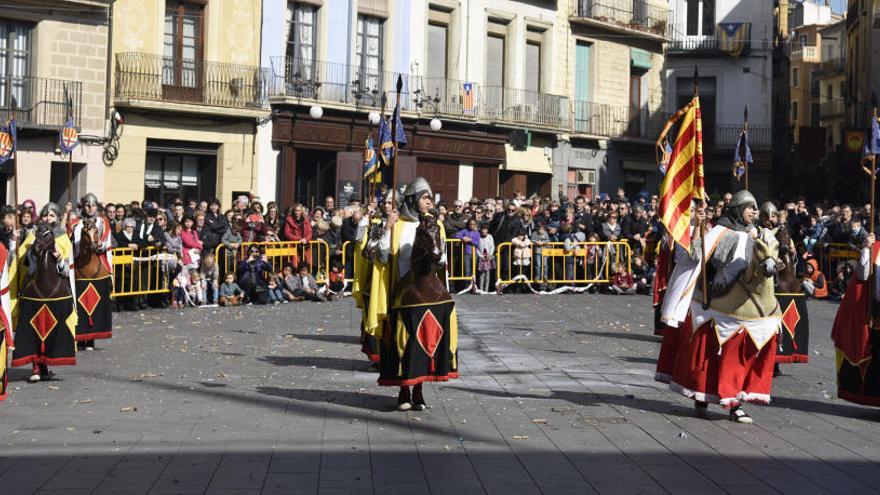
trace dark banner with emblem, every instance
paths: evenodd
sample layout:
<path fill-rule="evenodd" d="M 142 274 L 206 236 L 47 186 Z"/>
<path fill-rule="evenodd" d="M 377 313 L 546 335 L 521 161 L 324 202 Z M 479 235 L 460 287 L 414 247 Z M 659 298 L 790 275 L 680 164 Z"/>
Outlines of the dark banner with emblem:
<path fill-rule="evenodd" d="M 112 291 L 112 279 L 110 275 L 100 279 L 76 279 L 76 284 L 78 320 L 75 341 L 89 341 L 97 339 L 108 339 L 112 337 L 112 305 L 110 296 Z"/>
<path fill-rule="evenodd" d="M 805 294 L 775 294 L 782 313 L 782 328 L 777 343 L 776 363 L 806 363 L 809 359 L 809 322 Z"/>
<path fill-rule="evenodd" d="M 454 316 L 454 301 L 397 308 L 392 311 L 392 327 L 395 331 L 388 332 L 380 342 L 380 372 L 379 385 L 388 386 L 408 386 L 430 381 L 444 381 L 458 377 L 457 364 L 457 353 L 452 347 L 452 320 Z M 398 347 L 405 341 L 403 348 Z M 405 331 L 405 335 L 398 334 Z"/>
<path fill-rule="evenodd" d="M 20 307 L 17 326 L 15 326 L 15 347 L 12 364 L 13 367 L 35 364 L 44 364 L 52 366 L 76 364 L 74 330 L 69 325 L 74 310 L 72 297 L 42 300 L 20 297 L 18 303 Z"/>

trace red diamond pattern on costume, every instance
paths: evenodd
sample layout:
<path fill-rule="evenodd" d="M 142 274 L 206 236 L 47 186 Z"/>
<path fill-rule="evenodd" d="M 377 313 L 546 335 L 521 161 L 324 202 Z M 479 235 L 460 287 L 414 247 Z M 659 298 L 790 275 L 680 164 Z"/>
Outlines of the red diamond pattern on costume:
<path fill-rule="evenodd" d="M 794 300 L 791 300 L 788 306 L 782 316 L 782 322 L 789 334 L 794 338 L 796 326 L 800 322 L 801 317 L 797 308 Z"/>
<path fill-rule="evenodd" d="M 45 341 L 57 324 L 58 320 L 54 316 L 46 304 L 43 304 L 36 314 L 31 318 L 30 323 L 42 340 Z"/>
<path fill-rule="evenodd" d="M 416 337 L 419 343 L 427 355 L 432 358 L 442 337 L 444 332 L 442 327 L 430 310 L 427 310 L 423 316 L 416 333 Z"/>
<path fill-rule="evenodd" d="M 79 304 L 85 309 L 87 313 L 91 316 L 100 301 L 100 295 L 92 283 L 89 283 L 87 288 L 82 293 L 78 299 Z"/>

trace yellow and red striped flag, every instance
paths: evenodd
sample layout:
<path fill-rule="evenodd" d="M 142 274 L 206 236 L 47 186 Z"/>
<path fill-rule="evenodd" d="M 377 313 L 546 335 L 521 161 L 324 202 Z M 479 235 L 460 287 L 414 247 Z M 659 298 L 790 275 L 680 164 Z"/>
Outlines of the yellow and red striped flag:
<path fill-rule="evenodd" d="M 705 197 L 704 184 L 701 112 L 699 98 L 695 95 L 691 101 L 670 119 L 670 124 L 683 115 L 678 134 L 669 157 L 668 168 L 660 187 L 660 213 L 662 221 L 674 241 L 687 250 L 691 246 L 691 206 L 693 199 L 702 201 Z"/>

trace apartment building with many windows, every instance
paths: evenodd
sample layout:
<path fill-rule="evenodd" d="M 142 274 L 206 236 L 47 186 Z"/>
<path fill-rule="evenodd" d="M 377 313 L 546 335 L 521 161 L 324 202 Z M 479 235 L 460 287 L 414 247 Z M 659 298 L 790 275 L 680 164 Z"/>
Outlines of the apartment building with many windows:
<path fill-rule="evenodd" d="M 772 180 L 772 151 L 773 141 L 771 109 L 772 105 L 773 65 L 772 49 L 777 33 L 774 23 L 774 3 L 760 0 L 671 0 L 672 39 L 667 50 L 667 64 L 664 77 L 668 112 L 674 111 L 691 99 L 696 81 L 698 87 L 702 111 L 704 156 L 707 191 L 716 193 L 741 188 L 732 173 L 734 147 L 743 127 L 745 108 L 748 107 L 749 141 L 754 161 L 749 171 L 750 186 L 759 198 L 769 197 Z M 694 80 L 695 66 L 698 70 L 698 80 Z"/>
<path fill-rule="evenodd" d="M 428 178 L 443 201 L 511 194 L 594 194 L 634 178 L 629 189 L 640 190 L 656 186 L 656 167 L 651 164 L 652 144 L 663 118 L 663 45 L 668 34 L 667 12 L 662 3 L 567 0 L 555 2 L 508 0 L 359 0 L 351 2 L 338 0 L 264 1 L 262 63 L 273 71 L 272 121 L 259 130 L 272 138 L 260 141 L 260 197 L 313 204 L 329 193 L 344 198 L 359 193 L 363 146 L 368 134 L 377 135 L 369 115 L 384 108 L 389 116 L 396 100 L 395 81 L 402 76 L 401 107 L 409 143 L 399 160 L 401 181 L 418 174 Z M 433 129 L 429 122 L 436 117 L 442 122 L 442 129 Z"/>
<path fill-rule="evenodd" d="M 106 98 L 106 68 L 110 1 L 92 1 L 58 0 L 49 2 L 27 2 L 4 10 L 0 22 L 0 118 L 4 121 L 11 116 L 13 99 L 16 104 L 17 138 L 17 177 L 12 177 L 12 161 L 7 161 L 0 170 L 6 180 L 0 181 L 0 193 L 7 202 L 12 202 L 16 185 L 19 203 L 28 197 L 41 205 L 49 200 L 63 204 L 69 200 L 75 201 L 88 190 L 103 191 L 105 179 L 101 147 L 79 144 L 70 155 L 62 155 L 59 146 L 59 132 L 70 117 L 80 134 L 98 136 L 104 133 Z"/>

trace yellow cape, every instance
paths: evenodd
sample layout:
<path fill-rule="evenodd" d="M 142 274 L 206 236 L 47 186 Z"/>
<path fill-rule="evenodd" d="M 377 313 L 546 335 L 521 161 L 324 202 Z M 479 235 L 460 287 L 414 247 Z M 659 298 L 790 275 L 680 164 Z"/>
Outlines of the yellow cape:
<path fill-rule="evenodd" d="M 16 258 L 9 266 L 9 278 L 11 313 L 10 323 L 15 330 L 19 315 L 18 296 L 19 292 L 24 288 L 27 282 L 27 268 L 24 263 L 28 251 L 35 241 L 35 235 L 32 231 L 17 249 Z M 62 258 L 68 260 L 71 265 L 70 269 L 73 270 L 73 247 L 69 237 L 65 233 L 55 236 L 55 245 Z M 71 332 L 75 334 L 77 319 L 76 294 L 72 292 L 74 302 L 71 315 L 67 318 L 66 322 Z"/>

